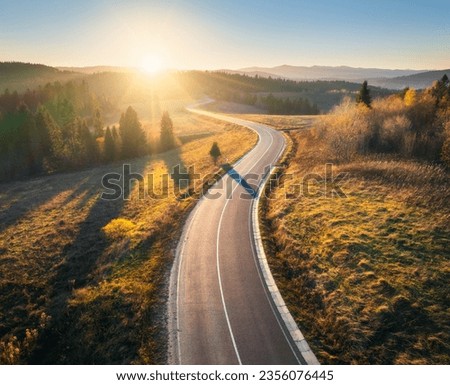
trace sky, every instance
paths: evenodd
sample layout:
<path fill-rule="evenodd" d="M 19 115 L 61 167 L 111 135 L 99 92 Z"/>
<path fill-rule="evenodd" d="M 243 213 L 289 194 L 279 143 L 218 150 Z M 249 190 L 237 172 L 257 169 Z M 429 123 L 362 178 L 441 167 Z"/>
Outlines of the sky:
<path fill-rule="evenodd" d="M 141 0 L 79 0 L 75 1 L 49 0 L 0 0 L 0 61 L 22 61 L 58 66 L 79 66 L 106 65 L 156 68 L 199 69 L 235 69 L 252 66 L 270 67 L 284 64 L 309 66 L 318 65 L 403 69 L 446 69 L 450 67 L 450 0 L 334 0 Z"/>

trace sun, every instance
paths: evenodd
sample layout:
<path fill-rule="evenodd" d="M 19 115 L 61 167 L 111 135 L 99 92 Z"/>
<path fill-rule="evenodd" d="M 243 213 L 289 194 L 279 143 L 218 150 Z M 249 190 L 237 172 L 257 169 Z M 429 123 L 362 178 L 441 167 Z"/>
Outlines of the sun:
<path fill-rule="evenodd" d="M 143 57 L 141 61 L 139 66 L 142 71 L 152 75 L 162 71 L 164 70 L 164 63 L 162 59 L 159 55 L 153 54 L 147 54 L 147 55 Z"/>

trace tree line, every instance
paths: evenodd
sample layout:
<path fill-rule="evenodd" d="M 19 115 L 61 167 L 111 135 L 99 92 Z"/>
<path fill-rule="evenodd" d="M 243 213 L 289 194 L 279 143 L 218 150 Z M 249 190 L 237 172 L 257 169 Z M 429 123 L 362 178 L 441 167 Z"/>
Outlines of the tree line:
<path fill-rule="evenodd" d="M 269 114 L 317 114 L 319 110 L 326 111 L 342 101 L 343 96 L 351 95 L 359 90 L 360 84 L 340 80 L 332 81 L 300 81 L 269 77 L 253 76 L 246 74 L 232 74 L 224 72 L 210 71 L 186 71 L 176 74 L 177 81 L 185 89 L 189 90 L 190 94 L 200 97 L 207 95 L 217 100 L 221 100 L 256 106 L 266 110 Z M 387 96 L 395 92 L 372 86 L 373 97 Z M 270 93 L 274 99 L 265 100 Z M 287 98 L 286 93 L 293 95 Z"/>
<path fill-rule="evenodd" d="M 0 182 L 17 178 L 69 170 L 74 170 L 122 159 L 138 157 L 150 153 L 150 148 L 146 134 L 135 110 L 131 106 L 121 115 L 118 127 L 104 127 L 102 110 L 87 89 L 85 84 L 81 83 L 77 85 L 69 84 L 64 86 L 53 84 L 34 92 L 29 91 L 20 95 L 6 90 L 0 97 Z M 162 117 L 159 151 L 166 151 L 178 145 L 173 132 L 173 122 L 166 111 Z"/>
<path fill-rule="evenodd" d="M 320 111 L 317 105 L 311 103 L 308 99 L 299 97 L 294 99 L 286 98 L 278 98 L 270 94 L 268 96 L 259 98 L 259 103 L 266 108 L 269 114 L 290 115 L 316 115 L 320 113 Z"/>

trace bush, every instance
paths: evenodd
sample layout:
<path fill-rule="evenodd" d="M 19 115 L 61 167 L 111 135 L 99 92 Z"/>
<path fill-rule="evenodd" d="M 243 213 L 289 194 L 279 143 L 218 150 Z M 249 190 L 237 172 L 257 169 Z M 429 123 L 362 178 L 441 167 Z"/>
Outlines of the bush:
<path fill-rule="evenodd" d="M 339 161 L 351 161 L 358 153 L 362 153 L 366 151 L 369 126 L 369 121 L 367 117 L 369 109 L 362 104 L 356 105 L 347 97 L 342 103 L 331 112 L 322 122 L 321 127 L 326 136 L 326 141 L 332 156 Z"/>
<path fill-rule="evenodd" d="M 117 240 L 132 236 L 136 229 L 136 225 L 132 221 L 122 218 L 112 219 L 106 226 L 105 225 L 102 229 L 105 234 L 109 239 L 113 240 Z"/>
<path fill-rule="evenodd" d="M 352 161 L 357 155 L 378 154 L 391 154 L 405 158 L 413 158 L 431 161 L 440 161 L 449 162 L 450 154 L 450 138 L 449 129 L 444 130 L 450 120 L 450 107 L 441 102 L 438 106 L 430 90 L 419 93 L 413 90 L 408 90 L 404 96 L 396 95 L 374 100 L 370 110 L 361 103 L 356 104 L 346 99 L 328 115 L 323 118 L 319 128 L 325 136 L 331 157 L 339 161 Z"/>

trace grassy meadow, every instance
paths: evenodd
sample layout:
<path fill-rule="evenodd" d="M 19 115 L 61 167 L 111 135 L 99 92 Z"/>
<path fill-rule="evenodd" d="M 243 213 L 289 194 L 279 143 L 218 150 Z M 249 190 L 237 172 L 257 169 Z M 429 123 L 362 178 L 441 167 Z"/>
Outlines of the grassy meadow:
<path fill-rule="evenodd" d="M 6 364 L 24 363 L 57 364 L 165 364 L 167 345 L 165 310 L 167 295 L 167 283 L 176 245 L 185 217 L 196 200 L 192 197 L 180 199 L 181 194 L 170 194 L 163 199 L 154 199 L 151 195 L 139 200 L 139 188 L 137 182 L 126 194 L 127 199 L 108 201 L 100 199 L 102 175 L 111 172 L 122 173 L 122 163 L 130 163 L 132 172 L 154 175 L 155 193 L 161 194 L 161 177 L 179 163 L 183 169 L 195 165 L 195 171 L 203 176 L 220 171 L 210 158 L 209 151 L 213 142 L 218 142 L 223 155 L 233 162 L 255 145 L 257 135 L 244 128 L 206 118 L 175 111 L 172 115 L 175 131 L 180 137 L 192 135 L 182 146 L 168 152 L 70 173 L 64 173 L 1 184 L 0 201 L 0 362 Z M 198 193 L 202 188 L 202 181 L 197 181 L 188 187 Z M 169 178 L 170 187 L 175 182 Z"/>
<path fill-rule="evenodd" d="M 449 364 L 450 334 L 449 319 L 450 231 L 450 178 L 445 168 L 429 162 L 378 155 L 356 155 L 350 159 L 337 158 L 322 124 L 329 125 L 328 117 L 314 123 L 311 129 L 289 132 L 291 145 L 285 160 L 279 186 L 271 191 L 261 208 L 269 263 L 283 297 L 320 362 L 326 364 Z M 275 125 L 281 129 L 294 126 L 301 127 L 307 123 L 300 118 L 288 117 L 259 116 L 256 120 Z M 346 197 L 332 196 L 332 177 L 326 177 L 325 165 L 329 162 L 333 163 L 333 176 L 343 173 L 347 176 L 339 184 Z M 304 177 L 314 176 L 306 183 Z"/>
<path fill-rule="evenodd" d="M 320 117 L 317 115 L 293 115 L 289 116 L 281 115 L 272 115 L 250 114 L 246 114 L 244 118 L 250 120 L 269 125 L 279 130 L 288 131 L 308 128 Z"/>

